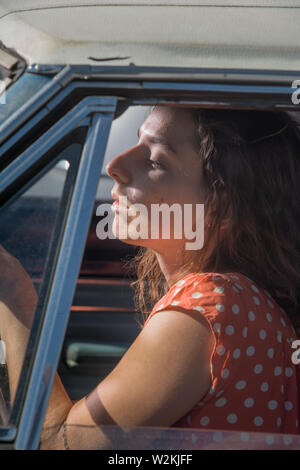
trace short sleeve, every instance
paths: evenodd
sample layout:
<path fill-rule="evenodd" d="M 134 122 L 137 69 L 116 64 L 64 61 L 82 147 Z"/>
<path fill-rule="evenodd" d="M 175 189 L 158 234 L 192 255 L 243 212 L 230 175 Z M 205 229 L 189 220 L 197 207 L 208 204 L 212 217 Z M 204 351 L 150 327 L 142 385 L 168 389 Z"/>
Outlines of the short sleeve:
<path fill-rule="evenodd" d="M 185 312 L 196 311 L 207 320 L 215 339 L 215 346 L 211 358 L 211 377 L 212 383 L 210 391 L 201 401 L 203 403 L 224 391 L 230 384 L 229 376 L 234 377 L 239 376 L 239 369 L 241 365 L 240 357 L 244 341 L 247 336 L 249 318 L 244 314 L 250 310 L 245 303 L 244 295 L 246 290 L 243 286 L 243 280 L 234 274 L 206 273 L 192 273 L 178 281 L 160 301 L 156 303 L 148 319 L 149 320 L 156 314 L 163 310 L 177 310 Z M 248 351 L 251 356 L 251 344 Z"/>
<path fill-rule="evenodd" d="M 209 425 L 212 429 L 245 429 L 255 431 L 297 433 L 299 428 L 298 417 L 298 406 L 297 366 L 291 361 L 292 345 L 296 337 L 295 331 L 288 317 L 266 290 L 241 273 L 192 273 L 179 280 L 154 307 L 147 321 L 163 310 L 178 310 L 188 314 L 195 312 L 207 320 L 215 339 L 215 344 L 210 358 L 211 378 L 211 387 L 190 412 L 174 425 L 183 427 L 205 427 Z"/>

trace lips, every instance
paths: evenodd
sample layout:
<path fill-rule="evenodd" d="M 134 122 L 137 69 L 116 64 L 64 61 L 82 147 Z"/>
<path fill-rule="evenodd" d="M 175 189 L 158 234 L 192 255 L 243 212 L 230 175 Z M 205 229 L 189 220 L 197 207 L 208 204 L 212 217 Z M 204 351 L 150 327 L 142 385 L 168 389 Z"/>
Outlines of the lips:
<path fill-rule="evenodd" d="M 118 201 L 120 197 L 126 197 L 125 195 L 112 191 L 111 192 L 112 199 L 116 201 L 117 199 Z"/>
<path fill-rule="evenodd" d="M 115 200 L 111 207 L 112 211 L 117 212 L 121 210 L 128 210 L 128 209 L 130 206 L 130 204 L 129 204 L 126 196 L 112 192 L 111 194 L 113 199 L 115 199 Z M 121 197 L 121 202 L 120 200 Z"/>
<path fill-rule="evenodd" d="M 118 200 L 115 200 L 113 204 L 111 206 L 111 210 L 114 212 L 118 212 L 120 208 L 120 205 Z"/>

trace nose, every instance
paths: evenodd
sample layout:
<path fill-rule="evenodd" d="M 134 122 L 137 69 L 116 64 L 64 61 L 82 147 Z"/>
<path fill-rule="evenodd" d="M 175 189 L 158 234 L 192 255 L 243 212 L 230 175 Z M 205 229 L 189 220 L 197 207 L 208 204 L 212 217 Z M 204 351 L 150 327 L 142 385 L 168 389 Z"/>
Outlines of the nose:
<path fill-rule="evenodd" d="M 130 170 L 129 159 L 131 152 L 130 148 L 123 153 L 119 155 L 109 162 L 106 166 L 106 173 L 116 181 L 121 183 L 128 184 L 130 180 Z"/>

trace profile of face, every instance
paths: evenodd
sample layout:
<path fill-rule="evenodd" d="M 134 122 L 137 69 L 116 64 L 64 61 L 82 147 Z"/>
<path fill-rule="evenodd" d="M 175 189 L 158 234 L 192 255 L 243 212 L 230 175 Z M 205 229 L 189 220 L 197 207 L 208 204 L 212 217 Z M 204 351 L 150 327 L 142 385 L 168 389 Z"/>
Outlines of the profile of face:
<path fill-rule="evenodd" d="M 112 208 L 115 213 L 113 228 L 115 236 L 125 242 L 151 248 L 158 252 L 168 249 L 182 249 L 187 240 L 191 240 L 191 230 L 194 234 L 198 215 L 196 207 L 204 204 L 205 196 L 201 162 L 198 153 L 195 124 L 191 113 L 186 109 L 158 106 L 150 114 L 138 131 L 138 143 L 113 159 L 106 167 L 107 174 L 116 181 L 112 190 L 112 196 L 115 201 Z M 165 214 L 169 214 L 169 233 L 164 234 L 164 215 L 157 216 L 157 207 L 165 208 Z"/>

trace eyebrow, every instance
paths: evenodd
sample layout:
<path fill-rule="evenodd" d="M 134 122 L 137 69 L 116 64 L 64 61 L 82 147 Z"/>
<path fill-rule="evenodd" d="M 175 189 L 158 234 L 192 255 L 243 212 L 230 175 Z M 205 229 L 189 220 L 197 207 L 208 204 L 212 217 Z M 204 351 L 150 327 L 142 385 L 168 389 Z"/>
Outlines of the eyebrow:
<path fill-rule="evenodd" d="M 162 137 L 160 137 L 152 135 L 147 134 L 147 138 L 150 142 L 155 143 L 159 143 L 164 145 L 170 149 L 173 153 L 176 153 L 172 146 L 168 141 L 168 140 Z M 140 138 L 140 128 L 138 128 L 137 135 L 138 138 Z"/>

